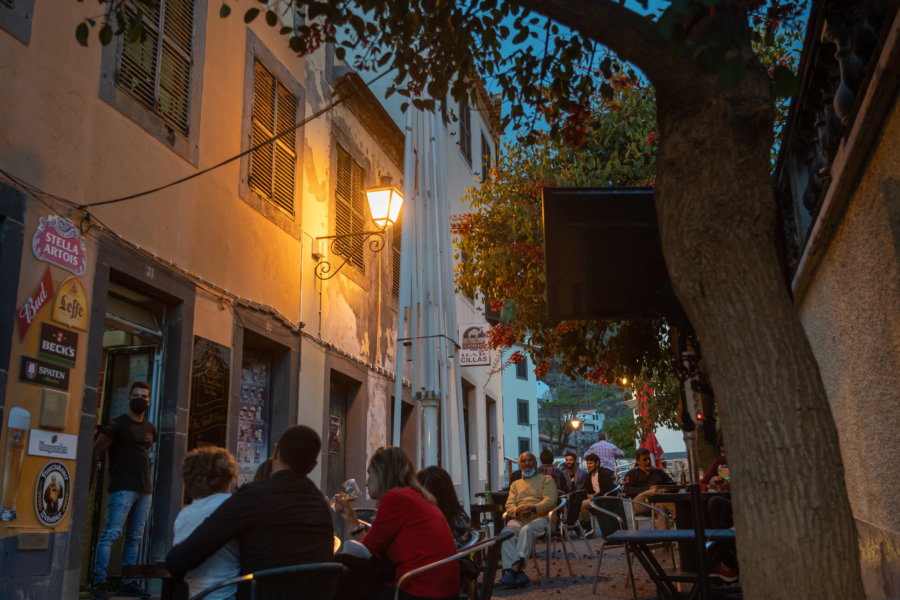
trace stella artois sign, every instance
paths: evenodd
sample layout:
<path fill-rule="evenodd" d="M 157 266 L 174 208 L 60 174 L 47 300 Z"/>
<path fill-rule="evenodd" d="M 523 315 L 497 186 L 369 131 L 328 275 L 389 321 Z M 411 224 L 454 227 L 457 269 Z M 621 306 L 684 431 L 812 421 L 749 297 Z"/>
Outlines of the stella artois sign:
<path fill-rule="evenodd" d="M 85 273 L 87 265 L 85 243 L 76 226 L 71 221 L 55 215 L 47 218 L 40 217 L 40 224 L 36 230 L 32 242 L 32 248 L 36 258 L 62 268 L 79 276 Z"/>

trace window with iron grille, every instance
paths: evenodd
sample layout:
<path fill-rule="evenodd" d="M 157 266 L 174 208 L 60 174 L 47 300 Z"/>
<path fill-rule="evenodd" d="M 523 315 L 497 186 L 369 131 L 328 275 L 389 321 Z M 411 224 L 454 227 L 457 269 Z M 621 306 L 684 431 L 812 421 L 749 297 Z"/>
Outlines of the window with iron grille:
<path fill-rule="evenodd" d="M 289 215 L 294 216 L 295 167 L 296 163 L 296 140 L 295 127 L 297 99 L 259 60 L 254 60 L 254 93 L 253 100 L 251 145 L 254 149 L 251 154 L 248 184 L 254 191 Z M 270 143 L 263 143 L 284 132 L 289 132 Z"/>
<path fill-rule="evenodd" d="M 30 41 L 31 25 L 34 5 L 34 0 L 0 0 L 0 28 L 6 31 L 25 45 L 28 45 Z"/>
<path fill-rule="evenodd" d="M 517 379 L 521 379 L 528 380 L 528 366 L 527 357 L 523 359 L 523 360 L 516 364 L 516 375 Z"/>
<path fill-rule="evenodd" d="M 487 139 L 482 133 L 481 138 L 481 181 L 483 182 L 487 180 L 490 176 L 492 164 L 491 148 L 490 147 Z"/>
<path fill-rule="evenodd" d="M 116 81 L 117 86 L 161 118 L 175 130 L 186 135 L 189 129 L 189 106 L 191 87 L 192 48 L 195 10 L 195 0 L 138 0 L 126 9 L 128 18 L 136 18 L 139 7 L 142 17 L 142 35 L 135 40 L 122 37 Z"/>
<path fill-rule="evenodd" d="M 471 165 L 472 160 L 471 119 L 470 109 L 465 101 L 461 101 L 459 105 L 460 143 L 460 147 L 467 162 Z"/>
<path fill-rule="evenodd" d="M 365 231 L 366 219 L 366 203 L 363 190 L 364 171 L 342 147 L 337 146 L 337 169 L 335 223 L 335 235 L 343 235 Z M 364 273 L 363 238 L 361 237 L 338 240 L 334 247 L 338 253 L 349 258 L 351 263 L 360 271 Z"/>
<path fill-rule="evenodd" d="M 394 297 L 399 297 L 400 291 L 400 276 L 402 240 L 402 208 L 401 212 L 396 223 L 393 224 L 392 229 L 392 293 Z"/>
<path fill-rule="evenodd" d="M 517 423 L 520 425 L 530 425 L 529 416 L 529 404 L 528 400 L 518 399 L 517 402 Z"/>

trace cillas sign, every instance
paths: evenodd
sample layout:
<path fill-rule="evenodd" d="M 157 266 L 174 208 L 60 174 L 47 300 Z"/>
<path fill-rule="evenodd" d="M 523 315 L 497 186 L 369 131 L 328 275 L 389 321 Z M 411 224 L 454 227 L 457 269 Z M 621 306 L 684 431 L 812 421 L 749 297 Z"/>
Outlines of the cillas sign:
<path fill-rule="evenodd" d="M 74 224 L 65 218 L 56 216 L 51 216 L 47 218 L 40 217 L 40 224 L 36 230 L 32 242 L 32 248 L 36 258 L 62 268 L 79 276 L 85 273 L 87 265 L 85 243 Z"/>

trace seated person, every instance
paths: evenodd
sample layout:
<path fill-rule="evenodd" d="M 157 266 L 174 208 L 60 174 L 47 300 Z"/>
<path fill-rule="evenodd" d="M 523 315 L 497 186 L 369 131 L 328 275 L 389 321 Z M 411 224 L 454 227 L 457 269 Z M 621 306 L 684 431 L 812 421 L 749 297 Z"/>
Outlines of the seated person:
<path fill-rule="evenodd" d="M 647 502 L 647 497 L 657 492 L 657 486 L 666 485 L 675 485 L 675 483 L 666 471 L 651 466 L 650 451 L 645 448 L 639 448 L 635 451 L 636 467 L 627 472 L 623 485 L 623 491 L 626 496 L 640 502 Z M 654 527 L 660 529 L 667 529 L 667 522 L 654 513 Z M 637 515 L 646 515 L 651 513 L 650 509 L 644 506 L 636 505 L 633 512 Z M 674 504 L 668 503 L 656 504 L 674 516 L 675 512 Z"/>
<path fill-rule="evenodd" d="M 557 487 L 558 495 L 566 494 L 570 491 L 566 477 L 561 469 L 553 465 L 554 455 L 550 449 L 545 448 L 540 454 L 540 465 L 537 469 L 539 473 L 550 476 L 553 480 Z"/>
<path fill-rule="evenodd" d="M 584 488 L 588 475 L 587 471 L 577 465 L 578 457 L 576 453 L 570 449 L 565 452 L 565 465 L 562 471 L 566 479 L 569 492 L 567 507 L 566 523 L 569 525 L 574 525 L 581 510 L 582 501 L 585 495 Z"/>
<path fill-rule="evenodd" d="M 461 548 L 471 541 L 475 533 L 472 529 L 470 520 L 459 501 L 450 474 L 439 466 L 430 466 L 418 471 L 417 478 L 424 488 L 434 496 L 438 507 L 450 526 L 457 548 Z"/>
<path fill-rule="evenodd" d="M 232 487 L 237 477 L 237 466 L 235 458 L 224 448 L 210 447 L 192 449 L 185 457 L 182 464 L 182 474 L 185 491 L 193 502 L 182 509 L 175 519 L 173 543 L 177 544 L 184 540 L 210 514 L 231 496 Z M 187 572 L 184 579 L 188 584 L 191 597 L 219 582 L 239 574 L 239 552 L 237 540 L 232 540 L 222 547 L 197 567 Z M 234 598 L 236 590 L 225 588 L 208 595 L 209 600 L 222 600 Z"/>
<path fill-rule="evenodd" d="M 727 461 L 725 449 L 723 433 L 720 429 L 717 433 L 717 446 L 720 450 L 720 454 L 710 466 L 705 474 L 700 481 L 700 485 L 708 485 L 713 491 L 727 491 L 727 481 L 718 475 L 720 466 L 723 465 L 727 467 Z"/>
<path fill-rule="evenodd" d="M 535 538 L 547 532 L 549 525 L 547 515 L 557 504 L 557 487 L 550 476 L 538 473 L 536 456 L 530 452 L 525 452 L 519 458 L 519 466 L 523 477 L 511 484 L 506 506 L 507 515 L 511 517 L 504 531 L 511 530 L 515 536 L 504 542 L 501 549 L 503 574 L 499 583 L 507 588 L 527 584 L 529 579 L 522 571 L 533 546 Z"/>
<path fill-rule="evenodd" d="M 267 480 L 245 484 L 226 500 L 183 541 L 175 545 L 166 556 L 166 566 L 175 578 L 180 578 L 203 562 L 232 540 L 238 540 L 240 548 L 240 574 L 248 574 L 266 569 L 307 563 L 332 561 L 333 555 L 333 531 L 330 508 L 321 492 L 307 476 L 317 463 L 321 444 L 318 434 L 308 426 L 294 425 L 286 429 L 277 442 L 272 458 L 272 473 Z"/>
<path fill-rule="evenodd" d="M 370 497 L 378 501 L 378 513 L 370 528 L 361 541 L 373 556 L 382 556 L 395 566 L 395 581 L 407 572 L 452 555 L 456 552 L 456 546 L 447 521 L 436 504 L 435 498 L 420 484 L 411 461 L 400 447 L 378 448 L 370 460 L 368 468 L 367 487 Z M 451 562 L 410 578 L 400 589 L 399 597 L 403 600 L 432 599 L 456 599 L 460 590 L 460 569 L 458 563 Z M 359 522 L 348 497 L 344 494 L 335 494 L 335 507 L 355 535 L 361 535 L 366 529 Z M 377 597 L 393 597 L 394 589 L 385 588 Z"/>
<path fill-rule="evenodd" d="M 584 493 L 583 498 L 580 505 L 581 509 L 582 519 L 590 526 L 591 521 L 590 500 L 596 496 L 601 496 L 613 489 L 615 485 L 609 470 L 600 468 L 600 460 L 598 456 L 594 454 L 588 454 L 585 459 L 588 470 L 588 476 L 583 480 L 582 489 Z M 594 531 L 593 535 L 599 535 L 600 531 Z"/>

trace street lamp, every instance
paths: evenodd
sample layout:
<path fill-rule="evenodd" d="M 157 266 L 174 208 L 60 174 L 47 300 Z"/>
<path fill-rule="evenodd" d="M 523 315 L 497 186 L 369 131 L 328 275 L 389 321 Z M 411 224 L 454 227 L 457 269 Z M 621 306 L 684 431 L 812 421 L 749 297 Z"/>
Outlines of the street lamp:
<path fill-rule="evenodd" d="M 316 240 L 330 240 L 329 247 L 329 254 L 342 254 L 345 258 L 336 268 L 327 260 L 323 260 L 316 265 L 314 273 L 319 280 L 326 280 L 335 276 L 350 259 L 349 253 L 341 247 L 343 242 L 356 238 L 360 240 L 360 246 L 367 241 L 370 251 L 377 253 L 383 249 L 385 244 L 385 232 L 388 226 L 396 223 L 403 203 L 402 195 L 397 188 L 390 185 L 388 178 L 384 178 L 383 186 L 369 189 L 365 191 L 369 205 L 371 216 L 378 229 L 351 233 L 317 237 Z"/>

